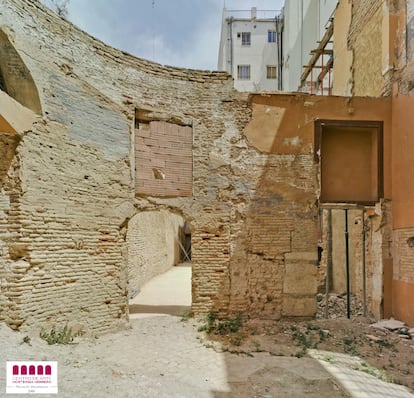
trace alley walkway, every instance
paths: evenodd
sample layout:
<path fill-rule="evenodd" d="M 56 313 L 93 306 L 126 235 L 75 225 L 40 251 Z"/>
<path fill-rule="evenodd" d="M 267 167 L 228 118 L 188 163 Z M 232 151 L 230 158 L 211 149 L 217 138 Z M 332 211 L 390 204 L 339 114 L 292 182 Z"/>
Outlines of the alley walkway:
<path fill-rule="evenodd" d="M 191 263 L 183 263 L 170 269 L 166 272 L 157 276 L 144 285 L 136 297 L 129 301 L 130 318 L 136 318 L 142 316 L 138 314 L 160 314 L 181 315 L 191 310 Z"/>

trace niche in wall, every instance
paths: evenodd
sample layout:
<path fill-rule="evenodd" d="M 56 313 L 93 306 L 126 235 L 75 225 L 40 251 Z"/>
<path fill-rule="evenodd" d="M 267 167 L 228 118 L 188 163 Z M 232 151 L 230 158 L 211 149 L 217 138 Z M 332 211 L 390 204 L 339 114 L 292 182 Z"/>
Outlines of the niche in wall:
<path fill-rule="evenodd" d="M 320 203 L 345 203 L 374 204 L 383 196 L 383 121 L 346 121 L 316 120 L 315 125 L 315 160 L 320 161 L 321 179 L 321 186 Z"/>

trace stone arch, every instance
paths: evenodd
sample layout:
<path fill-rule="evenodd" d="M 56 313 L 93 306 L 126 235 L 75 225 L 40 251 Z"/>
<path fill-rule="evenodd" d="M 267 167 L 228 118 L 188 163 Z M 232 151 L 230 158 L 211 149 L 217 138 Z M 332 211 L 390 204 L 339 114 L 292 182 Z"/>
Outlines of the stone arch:
<path fill-rule="evenodd" d="M 4 92 L 0 90 L 0 231 L 0 250 L 2 254 L 0 258 L 0 279 L 6 281 L 6 283 L 15 281 L 21 267 L 27 266 L 25 259 L 26 245 L 19 242 L 19 238 L 15 236 L 16 225 L 20 224 L 20 213 L 22 185 L 20 175 L 21 159 L 18 148 L 24 133 L 30 130 L 38 117 L 34 112 L 21 104 Z M 4 289 L 0 293 L 0 305 L 3 309 L 0 313 L 0 322 L 5 321 L 11 328 L 18 329 L 24 321 L 19 312 L 15 294 L 8 294 Z"/>
<path fill-rule="evenodd" d="M 5 32 L 0 29 L 0 90 L 5 92 L 21 104 L 30 109 L 37 114 L 41 114 L 42 112 L 39 94 L 31 74 L 29 70 L 12 44 Z"/>
<path fill-rule="evenodd" d="M 129 294 L 130 298 L 135 296 L 142 286 L 151 279 L 167 271 L 171 268 L 183 262 L 190 261 L 191 257 L 191 247 L 189 247 L 189 233 L 191 238 L 191 234 L 188 221 L 181 215 L 162 208 L 161 210 L 148 210 L 139 212 L 129 220 L 126 238 L 128 257 L 128 276 Z"/>

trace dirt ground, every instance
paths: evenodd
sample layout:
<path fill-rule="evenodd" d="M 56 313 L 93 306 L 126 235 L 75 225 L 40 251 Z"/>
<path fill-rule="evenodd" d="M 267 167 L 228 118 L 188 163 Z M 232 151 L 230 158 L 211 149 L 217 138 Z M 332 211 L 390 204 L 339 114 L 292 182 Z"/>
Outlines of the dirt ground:
<path fill-rule="evenodd" d="M 65 398 L 82 397 L 104 398 L 108 397 L 125 398 L 143 397 L 148 398 L 286 398 L 343 398 L 348 397 L 341 387 L 314 358 L 277 357 L 265 352 L 257 352 L 252 355 L 237 355 L 212 347 L 213 343 L 205 333 L 196 331 L 200 323 L 192 318 L 165 315 L 131 319 L 130 328 L 95 338 L 91 336 L 81 336 L 66 344 L 48 345 L 34 329 L 31 333 L 14 332 L 2 323 L 0 326 L 0 397 L 10 397 L 5 392 L 5 375 L 6 361 L 58 361 L 59 397 Z"/>
<path fill-rule="evenodd" d="M 329 319 L 266 321 L 248 320 L 237 317 L 224 320 L 210 319 L 198 320 L 183 314 L 179 316 L 164 315 L 134 318 L 126 329 L 99 337 L 89 336 L 77 337 L 67 344 L 48 345 L 35 329 L 30 333 L 15 332 L 0 323 L 0 392 L 0 397 L 5 396 L 4 376 L 6 360 L 45 361 L 53 360 L 59 363 L 59 397 L 112 397 L 205 398 L 287 398 L 344 398 L 349 396 L 341 385 L 313 358 L 307 355 L 307 350 L 312 348 L 360 356 L 368 365 L 364 371 L 371 371 L 375 368 L 380 369 L 380 377 L 384 380 L 402 384 L 414 391 L 414 340 L 405 338 L 394 332 L 376 329 L 370 326 L 374 320 L 362 317 Z"/>
<path fill-rule="evenodd" d="M 401 337 L 394 332 L 386 330 L 379 330 L 370 326 L 375 320 L 358 316 L 349 320 L 345 318 L 329 319 L 316 319 L 300 321 L 293 320 L 271 321 L 256 321 L 241 322 L 241 328 L 235 332 L 229 332 L 227 323 L 221 329 L 217 328 L 209 333 L 210 339 L 221 342 L 224 350 L 241 355 L 251 355 L 258 352 L 268 352 L 271 356 L 286 357 L 306 357 L 306 349 L 316 349 L 344 353 L 357 356 L 373 367 L 379 369 L 383 380 L 407 386 L 410 390 L 414 392 L 414 340 Z M 239 326 L 240 322 L 235 318 L 230 322 L 230 326 Z M 228 332 L 221 335 L 220 332 Z"/>

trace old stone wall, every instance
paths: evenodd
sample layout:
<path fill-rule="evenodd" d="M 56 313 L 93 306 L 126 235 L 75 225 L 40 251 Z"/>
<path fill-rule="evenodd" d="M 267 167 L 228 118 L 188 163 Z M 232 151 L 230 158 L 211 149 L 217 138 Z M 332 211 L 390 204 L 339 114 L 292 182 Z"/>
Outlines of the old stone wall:
<path fill-rule="evenodd" d="M 352 66 L 353 82 L 352 94 L 358 96 L 369 96 L 376 97 L 381 95 L 384 89 L 385 81 L 382 74 L 382 38 L 383 2 L 378 0 L 373 1 L 369 0 L 354 0 L 352 3 L 352 20 L 349 32 L 348 39 L 349 45 L 353 52 L 353 62 Z"/>
<path fill-rule="evenodd" d="M 229 75 L 219 72 L 191 71 L 154 64 L 107 47 L 59 18 L 36 2 L 1 0 L 0 22 L 3 29 L 30 72 L 39 92 L 44 118 L 26 134 L 19 147 L 22 194 L 18 198 L 14 224 L 18 238 L 13 240 L 13 254 L 5 256 L 9 262 L 2 275 L 2 292 L 13 299 L 13 311 L 7 310 L 5 318 L 16 317 L 17 321 L 7 322 L 17 328 L 46 322 L 50 325 L 63 322 L 79 323 L 85 328 L 99 333 L 114 327 L 127 317 L 127 247 L 125 241 L 130 219 L 134 214 L 148 210 L 171 210 L 184 215 L 191 223 L 193 242 L 194 281 L 193 285 L 194 311 L 199 314 L 214 309 L 224 314 L 228 311 L 229 283 L 228 269 L 230 253 L 229 220 L 231 209 L 231 162 L 227 155 L 231 145 L 225 131 L 231 131 L 243 142 L 240 132 L 251 116 L 246 98 L 234 93 Z M 187 198 L 140 195 L 134 202 L 135 193 L 134 120 L 136 110 L 145 109 L 193 128 L 193 150 L 192 197 Z M 33 19 L 37 29 L 30 29 Z"/>
<path fill-rule="evenodd" d="M 277 319 L 283 316 L 312 316 L 316 309 L 318 222 L 319 166 L 314 157 L 314 121 L 319 118 L 367 120 L 382 120 L 389 138 L 388 101 L 339 98 L 321 98 L 303 95 L 247 95 L 235 92 L 230 77 L 222 72 L 194 71 L 158 65 L 108 47 L 56 16 L 35 0 L 0 0 L 0 26 L 30 72 L 39 93 L 42 116 L 30 129 L 25 129 L 7 172 L 8 185 L 3 183 L 0 243 L 3 247 L 0 301 L 6 302 L 0 316 L 15 328 L 70 323 L 94 332 L 104 332 L 122 324 L 128 316 L 128 267 L 133 285 L 138 286 L 134 247 L 150 246 L 150 233 L 143 239 L 129 239 L 142 225 L 135 223 L 145 213 L 171 212 L 185 219 L 191 227 L 193 274 L 192 286 L 193 310 L 196 316 L 213 310 L 224 316 L 241 311 L 252 316 Z M 136 156 L 136 144 L 145 134 L 134 126 L 142 120 L 163 125 L 163 129 L 150 130 L 159 136 L 146 149 L 158 148 L 153 160 L 160 161 L 160 141 L 188 146 L 192 134 L 192 162 L 188 151 L 171 167 L 160 163 L 144 176 L 137 173 L 145 157 Z M 166 185 L 143 192 L 138 189 L 141 176 L 146 183 L 167 182 L 168 173 L 191 167 L 192 179 L 185 173 L 181 192 L 169 191 L 174 185 Z M 179 140 L 172 139 L 167 125 L 180 125 L 184 132 Z M 389 191 L 389 170 L 385 169 L 385 192 Z"/>

